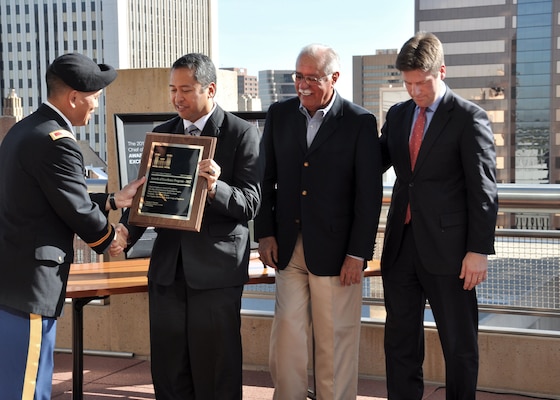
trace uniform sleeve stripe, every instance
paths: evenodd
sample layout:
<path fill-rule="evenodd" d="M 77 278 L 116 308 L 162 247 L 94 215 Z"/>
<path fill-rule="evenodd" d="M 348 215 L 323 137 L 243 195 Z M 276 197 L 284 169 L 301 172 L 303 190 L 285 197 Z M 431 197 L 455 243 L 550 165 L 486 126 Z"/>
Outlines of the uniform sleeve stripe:
<path fill-rule="evenodd" d="M 89 247 L 94 248 L 100 245 L 108 239 L 108 238 L 113 236 L 114 235 L 114 231 L 112 225 L 109 225 L 109 231 L 99 240 L 95 242 L 89 243 L 88 244 Z"/>
<path fill-rule="evenodd" d="M 41 315 L 33 314 L 29 314 L 29 321 L 30 325 L 29 336 L 29 343 L 27 361 L 25 372 L 24 382 L 22 396 L 22 400 L 33 400 L 35 393 L 40 354 L 41 350 L 42 332 L 42 319 Z"/>

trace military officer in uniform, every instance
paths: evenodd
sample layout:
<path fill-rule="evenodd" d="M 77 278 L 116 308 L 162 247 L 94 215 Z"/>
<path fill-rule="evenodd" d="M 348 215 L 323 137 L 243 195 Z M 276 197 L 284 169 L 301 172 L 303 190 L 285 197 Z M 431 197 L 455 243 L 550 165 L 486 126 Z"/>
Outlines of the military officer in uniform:
<path fill-rule="evenodd" d="M 97 106 L 102 90 L 116 78 L 117 73 L 110 65 L 98 64 L 82 54 L 65 54 L 55 59 L 46 71 L 47 99 L 36 111 L 13 126 L 7 134 L 0 147 L 0 391 L 2 398 L 43 400 L 50 399 L 56 326 L 56 319 L 62 311 L 70 265 L 73 261 L 73 238 L 76 233 L 96 252 L 101 253 L 111 245 L 125 239 L 107 220 L 109 210 L 130 206 L 132 198 L 144 180 L 136 180 L 115 194 L 88 194 L 84 170 L 83 157 L 71 127 L 86 125 Z"/>

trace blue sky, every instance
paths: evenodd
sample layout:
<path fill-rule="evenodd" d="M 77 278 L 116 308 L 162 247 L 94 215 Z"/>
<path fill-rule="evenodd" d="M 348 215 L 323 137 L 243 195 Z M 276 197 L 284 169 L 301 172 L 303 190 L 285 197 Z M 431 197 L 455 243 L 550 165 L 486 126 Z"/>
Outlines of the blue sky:
<path fill-rule="evenodd" d="M 414 0 L 393 0 L 389 1 L 373 0 L 325 0 L 321 1 L 309 0 L 218 0 L 218 10 L 219 54 L 217 64 L 218 68 L 233 67 L 247 68 L 249 75 L 258 75 L 258 70 L 273 69 L 294 69 L 295 59 L 300 49 L 310 43 L 321 43 L 331 46 L 339 53 L 341 60 L 341 75 L 337 88 L 343 96 L 351 100 L 352 92 L 352 56 L 374 54 L 379 49 L 399 49 L 404 42 L 414 34 Z"/>

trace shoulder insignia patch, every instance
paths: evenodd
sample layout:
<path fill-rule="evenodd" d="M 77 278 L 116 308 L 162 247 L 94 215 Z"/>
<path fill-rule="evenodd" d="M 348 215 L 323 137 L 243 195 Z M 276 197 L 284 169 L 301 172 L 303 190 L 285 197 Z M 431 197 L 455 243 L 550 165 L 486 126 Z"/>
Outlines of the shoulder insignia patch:
<path fill-rule="evenodd" d="M 56 130 L 49 133 L 50 136 L 53 141 L 63 138 L 70 138 L 74 140 L 76 140 L 72 132 L 65 130 Z"/>

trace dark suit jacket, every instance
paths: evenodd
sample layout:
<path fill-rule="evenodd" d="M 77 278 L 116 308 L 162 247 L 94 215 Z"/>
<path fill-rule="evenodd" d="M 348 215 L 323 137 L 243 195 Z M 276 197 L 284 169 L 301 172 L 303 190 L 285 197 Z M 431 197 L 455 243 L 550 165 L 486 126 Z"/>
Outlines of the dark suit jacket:
<path fill-rule="evenodd" d="M 372 258 L 382 198 L 381 163 L 377 132 L 376 119 L 370 112 L 343 99 L 337 94 L 334 104 L 326 116 L 310 148 L 306 145 L 306 118 L 299 110 L 300 100 L 295 98 L 271 105 L 268 111 L 263 139 L 265 148 L 266 166 L 263 188 L 263 204 L 255 222 L 256 238 L 275 236 L 279 247 L 278 268 L 284 269 L 290 260 L 299 232 L 302 234 L 307 267 L 314 274 L 322 276 L 339 276 L 346 253 L 368 260 Z"/>
<path fill-rule="evenodd" d="M 412 100 L 393 106 L 388 112 L 380 140 L 385 168 L 393 165 L 396 175 L 388 218 L 382 260 L 382 268 L 390 268 L 398 254 L 401 242 L 407 205 L 410 200 L 414 237 L 422 263 L 429 272 L 440 274 L 459 274 L 462 261 L 467 251 L 485 254 L 494 254 L 494 236 L 498 203 L 495 170 L 495 151 L 493 134 L 485 111 L 476 105 L 461 98 L 448 88 L 428 127 L 419 152 L 414 172 L 411 171 L 408 143 L 415 105 Z"/>
<path fill-rule="evenodd" d="M 248 266 L 250 250 L 250 243 L 248 223 L 257 213 L 261 197 L 260 185 L 265 162 L 259 157 L 260 136 L 256 127 L 217 106 L 200 135 L 217 137 L 217 147 L 213 158 L 221 168 L 221 174 L 217 183 L 216 197 L 205 208 L 200 232 L 156 228 L 157 235 L 152 251 L 148 276 L 151 281 L 161 285 L 170 285 L 175 277 L 179 255 L 181 254 L 186 279 L 190 287 L 197 289 L 219 288 L 243 285 L 248 279 Z M 154 132 L 184 134 L 183 120 L 178 116 L 154 128 Z M 134 244 L 146 228 L 129 226 L 130 239 Z M 128 217 L 126 212 L 121 220 L 126 221 Z"/>
<path fill-rule="evenodd" d="M 0 147 L 0 304 L 25 312 L 51 317 L 60 315 L 64 301 L 69 268 L 74 256 L 73 243 L 74 232 L 99 253 L 103 252 L 113 240 L 114 232 L 106 217 L 105 208 L 107 194 L 88 195 L 82 154 L 76 141 L 70 133 L 64 119 L 47 105 L 41 105 L 38 110 L 15 125 L 7 134 Z"/>

